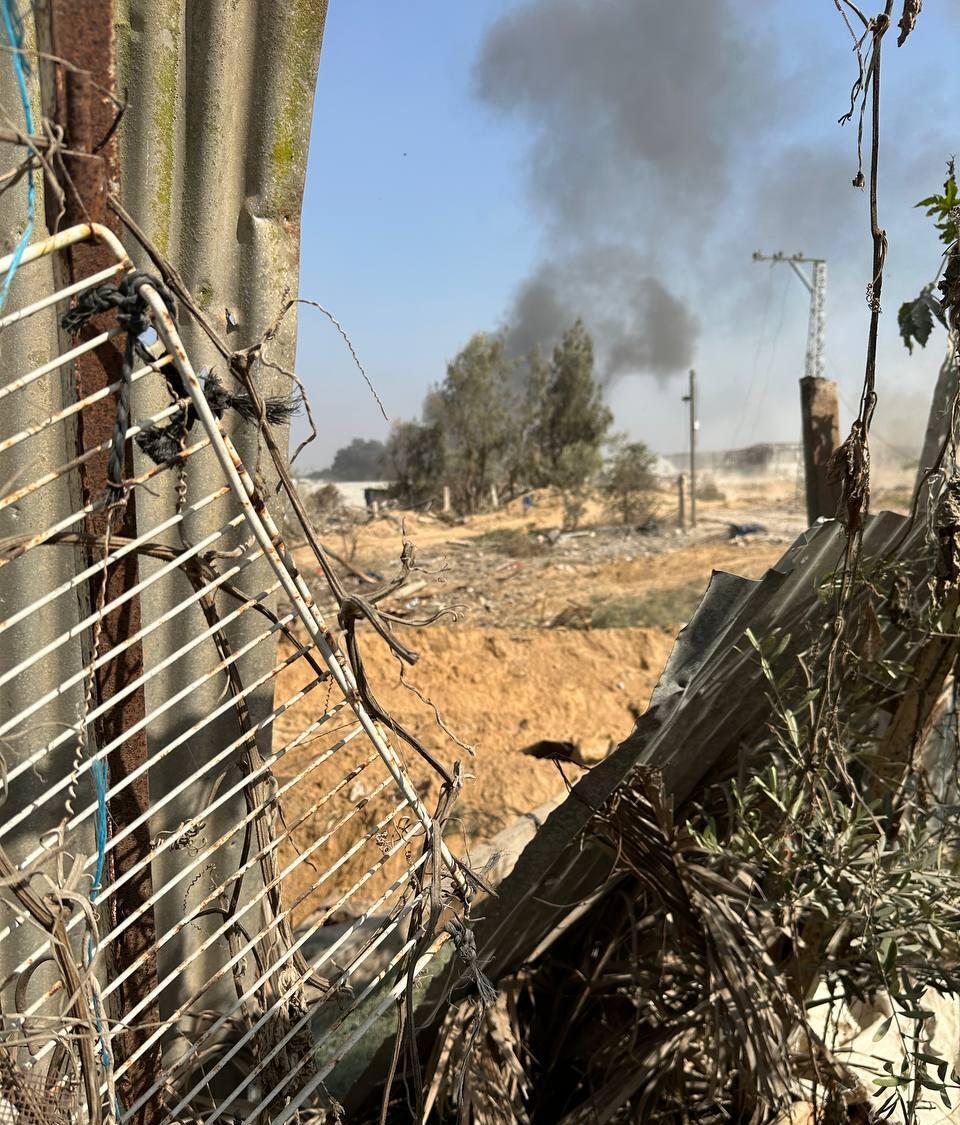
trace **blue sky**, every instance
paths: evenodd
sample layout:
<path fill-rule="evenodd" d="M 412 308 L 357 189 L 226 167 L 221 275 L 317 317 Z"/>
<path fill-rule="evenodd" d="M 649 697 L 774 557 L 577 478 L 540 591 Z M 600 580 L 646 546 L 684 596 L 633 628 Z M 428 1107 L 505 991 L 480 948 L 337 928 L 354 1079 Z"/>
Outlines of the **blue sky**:
<path fill-rule="evenodd" d="M 815 253 L 829 259 L 827 370 L 852 406 L 862 377 L 870 246 L 866 198 L 848 185 L 855 170 L 855 132 L 837 127 L 854 74 L 849 37 L 831 0 L 677 0 L 668 17 L 649 20 L 655 0 L 592 0 L 598 39 L 592 43 L 576 30 L 579 0 L 490 0 L 466 5 L 433 0 L 331 0 L 321 58 L 303 214 L 300 294 L 329 306 L 347 329 L 392 418 L 416 416 L 424 393 L 474 331 L 501 327 L 519 286 L 547 259 L 560 262 L 598 241 L 631 250 L 700 324 L 691 351 L 702 388 L 701 439 L 705 448 L 796 438 L 807 310 L 805 293 L 787 268 L 755 265 L 749 255 L 757 248 Z M 941 185 L 945 158 L 960 147 L 947 110 L 960 93 L 954 61 L 960 30 L 954 0 L 927 0 L 917 29 L 902 50 L 887 36 L 883 70 L 884 140 L 880 208 L 891 242 L 880 351 L 881 401 L 876 423 L 879 438 L 909 444 L 921 424 L 942 352 L 942 337 L 910 358 L 897 340 L 896 308 L 937 271 L 937 239 L 912 203 Z M 384 437 L 388 429 L 335 331 L 317 312 L 301 310 L 298 363 L 317 413 L 320 439 L 303 454 L 303 468 L 321 467 L 353 436 Z M 684 448 L 683 375 L 638 371 L 612 381 L 607 390 L 618 428 L 664 452 Z M 662 26 L 679 13 L 699 24 L 708 11 L 713 19 L 721 8 L 730 43 L 717 43 L 708 97 L 683 101 L 678 94 L 698 59 L 685 56 L 689 35 Z M 591 100 L 591 76 L 604 77 L 603 9 L 630 21 L 639 14 L 637 42 L 625 44 L 626 77 Z M 657 153 L 641 142 L 631 157 L 605 117 L 625 108 L 631 113 L 624 135 L 658 124 Z M 562 197 L 555 161 L 566 160 L 573 201 Z M 493 40 L 501 62 L 480 74 L 477 62 Z M 581 106 L 559 105 L 582 82 Z M 575 55 L 566 55 L 565 28 L 578 36 Z M 578 67 L 592 49 L 594 70 Z M 612 37 L 626 24 L 607 21 Z"/>

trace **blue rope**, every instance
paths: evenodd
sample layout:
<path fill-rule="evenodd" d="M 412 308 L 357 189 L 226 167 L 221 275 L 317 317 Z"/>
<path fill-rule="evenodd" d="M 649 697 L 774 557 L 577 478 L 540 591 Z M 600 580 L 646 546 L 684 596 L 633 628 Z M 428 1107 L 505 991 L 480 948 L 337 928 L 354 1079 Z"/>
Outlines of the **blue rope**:
<path fill-rule="evenodd" d="M 93 883 L 91 888 L 90 897 L 92 903 L 96 904 L 102 885 L 107 839 L 107 769 L 105 761 L 101 759 L 95 759 L 90 763 L 95 785 L 97 802 L 96 827 L 96 839 L 97 859 Z M 109 1069 L 111 1060 L 103 1033 L 99 1003 L 94 999 L 95 1026 L 100 1038 L 100 1058 L 105 1069 Z M 94 952 L 92 938 L 88 938 L 87 956 L 89 962 L 93 962 Z"/>
<path fill-rule="evenodd" d="M 7 38 L 12 50 L 12 58 L 24 115 L 25 130 L 28 135 L 34 134 L 34 126 L 27 86 L 28 65 L 23 57 L 23 22 L 13 4 L 16 0 L 2 0 L 2 15 Z M 27 222 L 15 250 L 11 264 L 0 291 L 0 310 L 4 308 L 13 279 L 33 232 L 36 196 L 32 167 L 27 173 Z"/>
<path fill-rule="evenodd" d="M 95 784 L 97 801 L 96 834 L 97 860 L 93 883 L 90 894 L 91 902 L 95 904 L 102 886 L 102 879 L 105 863 L 105 855 L 107 839 L 107 772 L 106 763 L 101 759 L 95 759 L 91 764 L 91 770 Z"/>
<path fill-rule="evenodd" d="M 103 1035 L 103 1028 L 99 1002 L 95 996 L 93 1002 L 95 1027 L 99 1037 L 100 1056 L 101 1062 L 105 1070 L 109 1070 L 112 1060 L 107 1048 L 106 1040 Z M 94 956 L 94 950 L 92 938 L 88 938 L 87 956 L 88 962 L 92 963 Z"/>

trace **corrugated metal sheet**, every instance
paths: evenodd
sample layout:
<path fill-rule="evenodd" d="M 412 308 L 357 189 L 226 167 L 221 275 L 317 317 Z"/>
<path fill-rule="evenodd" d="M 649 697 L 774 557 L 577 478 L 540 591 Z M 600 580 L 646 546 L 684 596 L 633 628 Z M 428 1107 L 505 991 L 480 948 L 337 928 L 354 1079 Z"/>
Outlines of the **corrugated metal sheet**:
<path fill-rule="evenodd" d="M 244 0 L 114 0 L 118 87 L 129 100 L 119 135 L 122 169 L 119 195 L 125 207 L 178 269 L 201 307 L 233 347 L 253 344 L 277 315 L 285 298 L 297 295 L 300 216 L 315 83 L 326 8 L 325 0 L 292 0 L 280 5 Z M 34 318 L 26 331 L 6 333 L 0 347 L 3 383 L 59 352 L 55 317 Z M 212 709 L 220 694 L 212 684 L 205 696 L 195 692 L 189 707 L 150 726 L 150 746 L 163 745 Z M 156 662 L 205 626 L 198 609 L 153 634 L 144 649 L 147 663 Z M 157 582 L 143 598 L 143 614 L 153 617 L 191 592 L 185 580 L 176 576 Z M 147 709 L 154 689 L 166 696 L 198 679 L 198 652 L 177 663 L 157 688 L 147 688 Z M 139 500 L 141 527 L 155 526 L 171 504 L 176 484 L 163 478 L 152 499 Z M 191 464 L 185 480 L 188 504 L 205 494 L 214 463 L 208 451 Z M 23 222 L 23 194 L 16 190 L 0 196 L 0 228 L 8 238 Z M 216 365 L 219 358 L 204 335 L 184 318 L 182 335 L 195 362 Z M 292 314 L 270 347 L 270 357 L 280 365 L 293 366 L 296 324 Z M 58 465 L 66 458 L 37 439 L 11 456 L 2 468 L 6 479 L 23 467 L 16 458 L 40 456 Z M 31 501 L 46 507 L 44 524 L 77 505 L 59 488 L 48 488 Z M 258 459 L 254 429 L 239 425 L 233 438 L 246 462 L 260 465 L 269 487 L 268 458 Z M 55 552 L 43 558 L 43 584 L 53 586 L 73 568 L 67 552 Z M 226 741 L 227 724 L 212 723 L 183 753 L 202 757 L 208 744 Z M 55 636 L 75 621 L 80 607 L 73 605 L 35 625 Z M 186 793 L 156 830 L 171 829 L 191 815 L 198 798 Z M 261 645 L 239 668 L 246 681 L 265 671 L 272 657 Z M 263 393 L 286 393 L 292 388 L 284 374 L 265 368 L 258 373 Z M 208 976 L 223 951 L 215 947 L 194 965 L 194 978 L 182 982 L 185 991 Z M 50 707 L 43 720 L 74 723 L 78 701 L 65 697 Z M 135 396 L 135 412 L 145 417 L 164 405 L 162 387 Z M 25 417 L 5 420 L 14 427 L 53 413 L 60 403 L 33 400 Z M 28 593 L 0 580 L 3 617 L 16 610 Z M 211 530 L 211 514 L 203 512 L 188 520 L 184 535 L 193 542 Z M 0 67 L 0 87 L 6 107 L 18 104 L 10 66 Z M 272 685 L 250 701 L 254 722 L 272 706 Z M 256 622 L 237 621 L 229 639 L 239 647 L 256 631 Z M 209 828 L 213 838 L 240 813 L 240 797 Z M 64 651 L 62 669 L 48 669 L 51 684 L 66 679 L 66 663 L 76 666 L 79 653 Z M 244 576 L 246 589 L 256 591 L 267 582 L 265 564 Z M 183 773 L 179 761 L 153 782 L 160 793 Z M 39 267 L 31 273 L 29 284 L 49 293 L 55 286 Z M 4 145 L 5 166 L 13 166 L 22 153 Z M 16 762 L 29 746 L 10 747 L 8 758 Z M 9 649 L 0 658 L 5 667 L 19 658 Z M 220 867 L 234 864 L 237 856 L 224 853 Z M 211 989 L 206 1001 L 215 1008 L 220 997 Z M 16 508 L 2 515 L 8 525 L 17 518 Z M 165 929 L 176 919 L 157 917 Z M 46 234 L 38 221 L 35 239 Z M 51 685 L 36 683 L 38 695 Z M 159 564 L 146 562 L 142 574 Z"/>
<path fill-rule="evenodd" d="M 56 354 L 59 347 L 55 316 L 37 316 L 0 334 L 0 386 Z M 37 587 L 25 583 L 12 567 L 0 571 L 0 619 L 6 619 L 32 603 L 36 588 L 55 588 L 76 570 L 72 551 L 48 552 L 36 560 L 31 576 Z M 0 675 L 19 664 L 33 646 L 46 644 L 77 624 L 81 606 L 62 598 L 47 613 L 30 621 L 30 631 L 9 632 L 0 645 Z M 66 489 L 43 489 L 0 512 L 0 538 L 16 535 L 22 527 L 51 525 L 76 506 Z M 55 466 L 67 461 L 64 429 L 50 430 L 32 439 L 28 452 L 24 446 L 0 455 L 0 481 L 4 494 L 30 477 L 27 460 Z M 33 726 L 20 738 L 1 747 L 8 765 L 28 757 L 48 738 L 50 729 L 77 722 L 82 694 L 76 690 L 63 693 L 41 710 Z M 60 409 L 71 398 L 70 374 L 62 371 L 60 379 L 46 379 L 26 397 L 4 402 L 5 423 L 10 434 Z M 25 226 L 25 189 L 22 184 L 0 195 L 0 226 L 4 253 L 13 248 Z M 10 297 L 22 305 L 31 303 L 53 289 L 52 267 L 49 258 L 14 281 Z M 24 823 L 12 833 L 7 845 L 14 859 L 21 860 L 35 844 L 38 832 L 54 828 L 60 811 L 52 808 L 38 822 Z M 42 698 L 63 677 L 48 665 L 38 665 L 28 671 L 18 693 Z M 43 788 L 43 778 L 30 771 L 13 784 L 5 800 L 14 806 L 31 802 Z M 20 127 L 19 99 L 12 66 L 0 64 L 0 100 Z M 16 965 L 25 955 L 34 939 L 28 928 L 15 931 L 3 952 Z M 20 709 L 21 700 L 9 692 L 0 692 L 0 724 Z M 0 144 L 4 170 L 22 159 L 22 150 Z M 76 666 L 81 657 L 78 640 L 64 648 L 64 662 Z M 38 177 L 37 226 L 35 237 L 43 237 L 42 183 Z M 35 115 L 39 112 L 39 97 L 33 89 Z M 8 920 L 0 915 L 0 927 Z"/>
<path fill-rule="evenodd" d="M 312 0 L 267 5 L 256 0 L 116 0 L 118 87 L 128 91 L 129 107 L 120 132 L 121 194 L 125 207 L 175 265 L 200 306 L 220 332 L 237 350 L 255 343 L 298 287 L 300 215 L 315 86 L 326 4 Z M 206 696 L 193 695 L 190 706 L 147 731 L 151 746 L 169 742 L 215 705 L 217 688 L 212 684 Z M 148 665 L 184 644 L 185 631 L 203 629 L 200 610 L 156 633 L 144 650 Z M 143 615 L 151 617 L 190 594 L 184 578 L 174 575 L 144 595 Z M 182 317 L 184 341 L 195 364 L 208 364 L 226 378 L 221 359 L 203 332 Z M 209 451 L 187 473 L 188 503 L 202 496 L 215 465 Z M 279 365 L 293 366 L 296 319 L 291 315 L 269 352 Z M 205 744 L 219 745 L 229 740 L 229 715 L 184 747 L 184 756 L 203 755 Z M 196 680 L 201 652 L 177 665 L 157 691 L 172 692 Z M 154 526 L 169 505 L 173 482 L 163 481 L 153 507 L 143 500 L 143 526 Z M 266 673 L 271 652 L 256 650 L 239 666 L 246 683 Z M 215 947 L 194 965 L 193 979 L 184 980 L 184 991 L 207 979 L 222 950 Z M 241 426 L 232 435 L 247 464 L 258 462 L 253 429 Z M 174 803 L 165 828 L 174 829 L 204 798 L 199 793 Z M 291 383 L 280 373 L 261 370 L 262 393 L 289 393 Z M 208 826 L 214 839 L 242 812 L 240 796 Z M 210 531 L 213 513 L 200 513 L 184 528 L 187 538 L 194 542 Z M 253 721 L 258 721 L 274 705 L 272 682 L 251 701 Z M 229 640 L 238 648 L 249 641 L 260 626 L 250 619 L 237 622 Z M 253 592 L 268 584 L 266 563 L 249 573 L 244 588 Z M 182 763 L 171 760 L 169 770 L 153 781 L 157 788 L 176 785 Z M 215 1008 L 233 993 L 228 976 L 206 999 Z M 224 850 L 217 869 L 234 866 L 240 842 L 236 837 Z M 155 877 L 164 880 L 178 857 L 171 855 L 160 864 Z M 161 403 L 139 401 L 137 410 L 147 415 Z M 161 932 L 173 922 L 161 911 L 156 921 Z M 268 457 L 260 461 L 269 484 Z M 227 325 L 228 308 L 237 327 Z"/>
<path fill-rule="evenodd" d="M 803 651 L 828 629 L 820 589 L 841 564 L 845 540 L 843 528 L 833 521 L 805 533 L 759 581 L 716 572 L 694 617 L 681 633 L 646 711 L 631 735 L 612 756 L 586 775 L 525 851 L 477 930 L 496 975 L 511 969 L 518 958 L 527 957 L 565 913 L 564 909 L 530 908 L 531 895 L 541 901 L 581 902 L 595 889 L 608 860 L 579 846 L 579 836 L 592 814 L 637 763 L 651 766 L 662 772 L 666 790 L 678 806 L 685 801 L 713 767 L 732 763 L 739 748 L 754 742 L 772 716 L 766 683 L 757 655 L 744 636 L 748 628 L 759 638 L 791 633 L 796 651 Z M 921 521 L 910 529 L 908 519 L 885 511 L 868 519 L 863 542 L 863 564 L 893 556 L 908 568 L 922 559 L 921 574 L 929 574 L 930 562 Z"/>
<path fill-rule="evenodd" d="M 744 636 L 748 627 L 759 639 L 791 633 L 795 651 L 802 651 L 829 630 L 820 590 L 841 565 L 846 537 L 841 524 L 830 522 L 805 532 L 759 581 L 716 571 L 695 614 L 679 636 L 646 712 L 616 752 L 581 778 L 567 798 L 553 810 L 497 888 L 497 897 L 482 904 L 476 934 L 481 961 L 494 981 L 535 960 L 560 931 L 588 909 L 610 872 L 612 862 L 606 850 L 584 846 L 584 833 L 593 815 L 639 763 L 661 771 L 666 793 L 680 806 L 715 767 L 733 764 L 740 747 L 754 744 L 772 717 L 767 685 L 756 652 Z M 925 579 L 932 567 L 922 519 L 912 526 L 906 518 L 885 511 L 868 519 L 863 540 L 862 563 L 891 558 Z M 434 1011 L 449 993 L 451 980 L 437 963 L 435 980 L 424 1001 L 424 1011 Z M 357 1088 L 358 1093 L 376 1086 L 389 1046 L 389 1029 L 383 1028 L 384 1044 Z M 898 632 L 890 641 L 893 653 L 902 656 L 903 635 Z"/>

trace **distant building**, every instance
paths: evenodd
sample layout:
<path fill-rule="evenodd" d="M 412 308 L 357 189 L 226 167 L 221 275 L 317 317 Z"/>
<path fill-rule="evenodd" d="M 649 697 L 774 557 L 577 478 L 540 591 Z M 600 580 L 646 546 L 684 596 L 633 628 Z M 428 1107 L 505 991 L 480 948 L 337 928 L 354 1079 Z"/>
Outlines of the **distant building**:
<path fill-rule="evenodd" d="M 383 500 L 391 489 L 391 482 L 381 480 L 348 482 L 342 481 L 333 482 L 322 479 L 297 479 L 295 483 L 297 488 L 303 495 L 307 495 L 332 483 L 340 495 L 342 501 L 346 506 L 358 508 L 369 507 L 371 499 Z"/>
<path fill-rule="evenodd" d="M 697 469 L 706 473 L 720 474 L 729 473 L 763 476 L 789 476 L 796 472 L 802 461 L 802 445 L 798 443 L 758 443 L 741 449 L 713 451 L 697 451 Z M 664 459 L 671 464 L 677 473 L 689 471 L 689 452 L 666 454 Z"/>

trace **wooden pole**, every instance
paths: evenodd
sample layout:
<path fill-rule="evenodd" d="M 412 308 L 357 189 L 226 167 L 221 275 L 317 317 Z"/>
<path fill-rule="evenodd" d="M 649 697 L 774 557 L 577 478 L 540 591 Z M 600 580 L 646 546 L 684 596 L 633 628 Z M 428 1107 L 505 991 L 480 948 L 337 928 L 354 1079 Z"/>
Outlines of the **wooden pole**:
<path fill-rule="evenodd" d="M 800 379 L 801 395 L 806 501 L 808 521 L 812 526 L 819 518 L 835 518 L 841 497 L 840 482 L 827 480 L 831 457 L 840 443 L 839 403 L 836 383 L 821 377 L 808 376 Z"/>
<path fill-rule="evenodd" d="M 696 437 L 699 424 L 697 415 L 696 380 L 695 370 L 691 369 L 689 373 L 689 393 L 683 397 L 683 401 L 689 404 L 690 475 L 690 528 L 696 528 Z"/>

